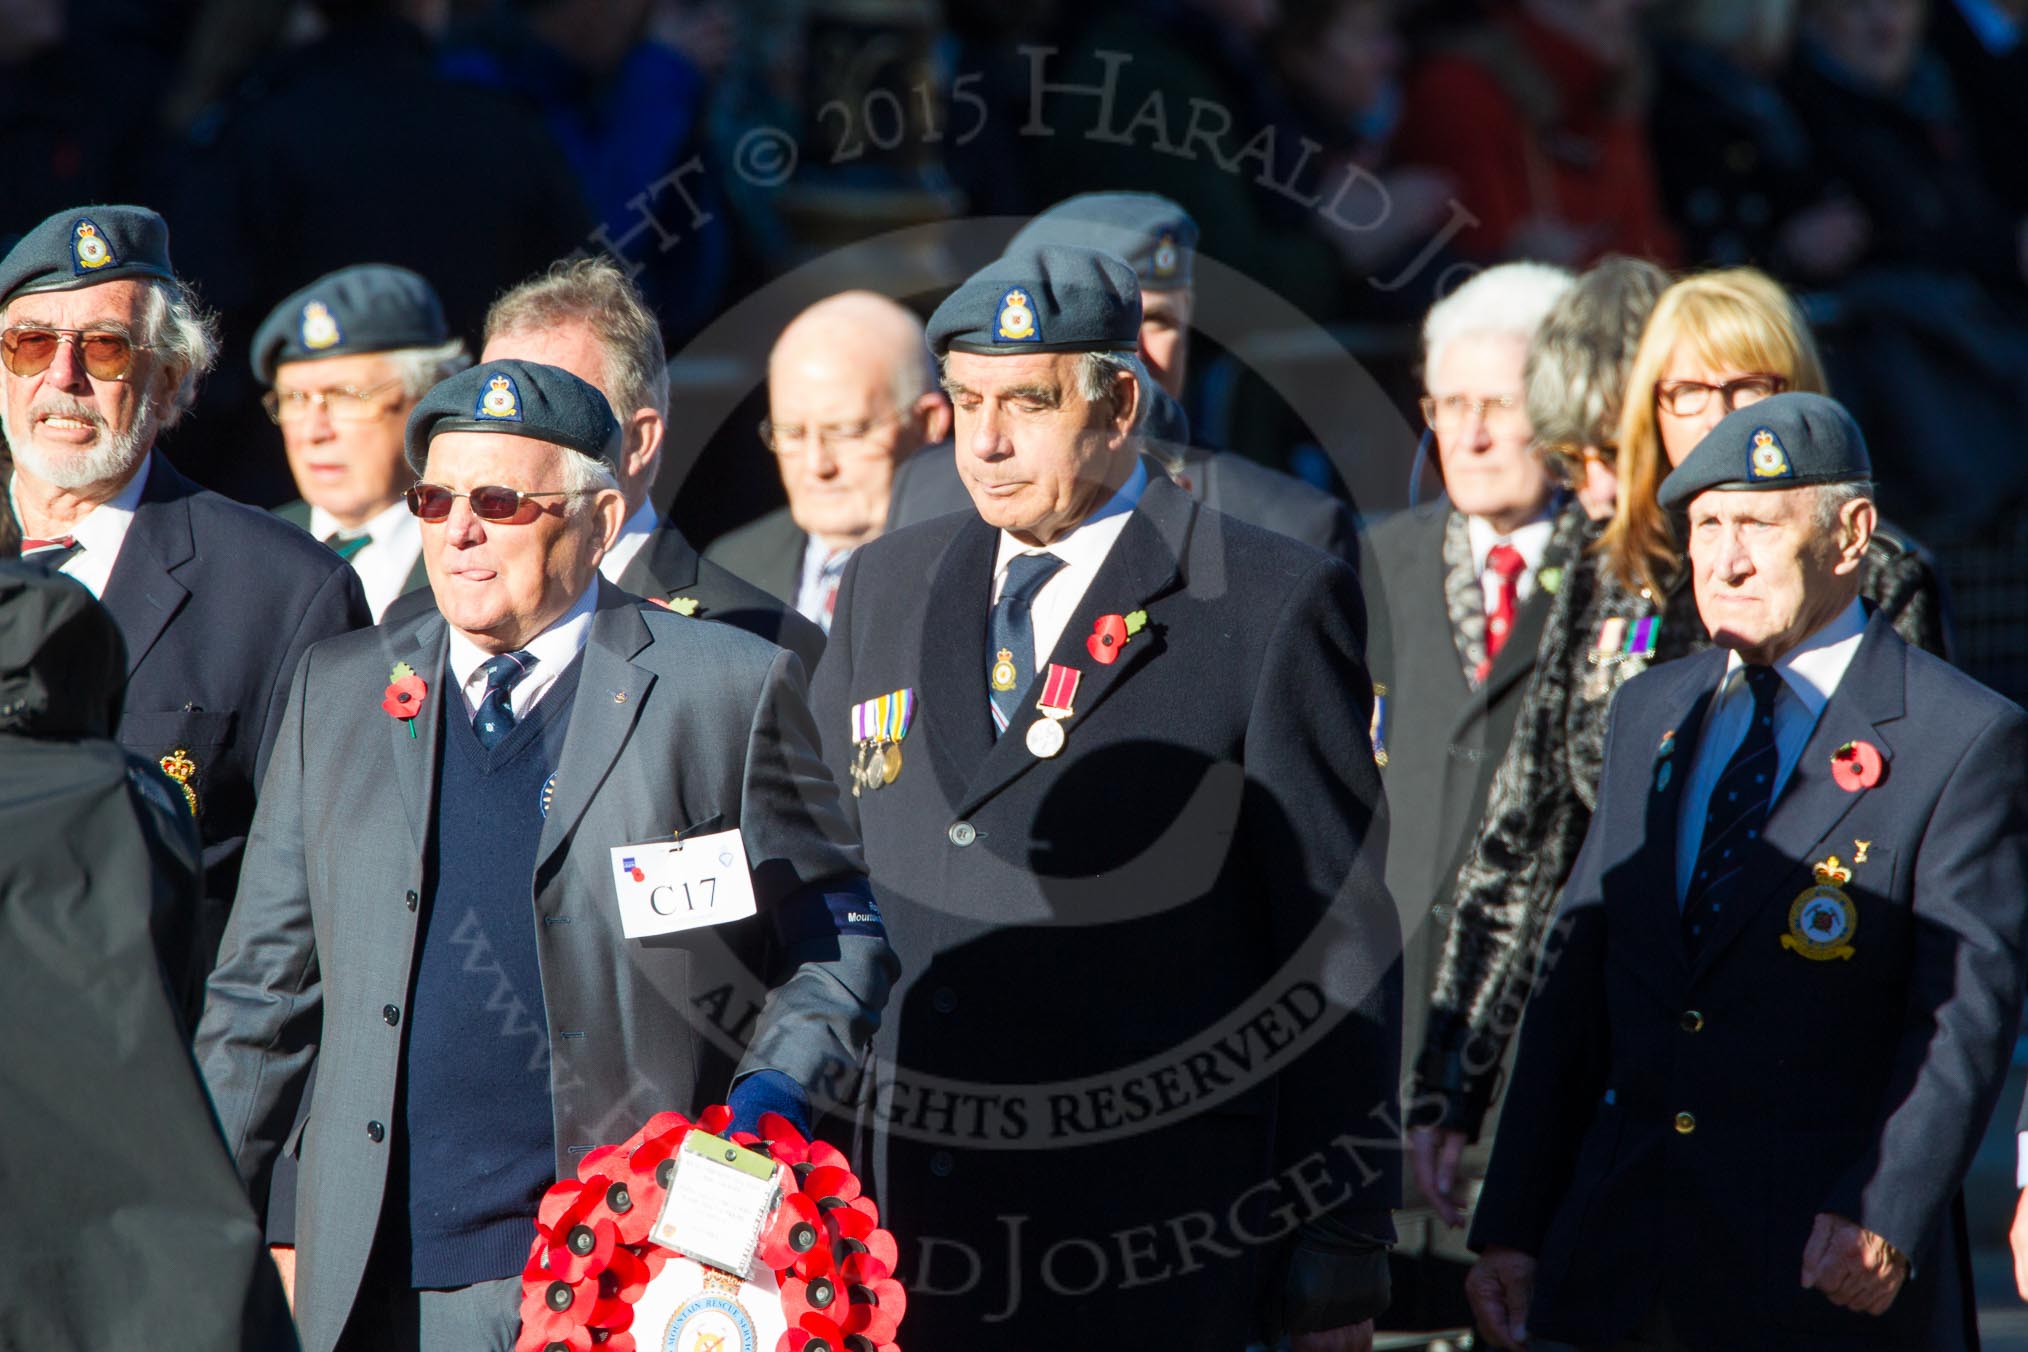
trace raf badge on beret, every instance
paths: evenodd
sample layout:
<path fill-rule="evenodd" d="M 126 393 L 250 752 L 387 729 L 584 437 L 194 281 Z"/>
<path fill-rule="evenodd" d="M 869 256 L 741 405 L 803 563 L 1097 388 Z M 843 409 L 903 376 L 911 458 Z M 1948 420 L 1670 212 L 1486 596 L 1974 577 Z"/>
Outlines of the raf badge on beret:
<path fill-rule="evenodd" d="M 999 305 L 995 336 L 1001 341 L 1020 342 L 1041 341 L 1033 306 L 1025 291 L 1017 287 L 1006 291 Z"/>
<path fill-rule="evenodd" d="M 334 346 L 342 341 L 342 334 L 335 318 L 323 301 L 311 300 L 305 306 L 302 313 L 300 335 L 302 344 L 307 350 L 320 351 Z"/>
<path fill-rule="evenodd" d="M 1172 234 L 1166 232 L 1161 235 L 1153 254 L 1153 270 L 1156 278 L 1167 279 L 1175 274 L 1179 260 L 1179 254 Z"/>
<path fill-rule="evenodd" d="M 1763 426 L 1756 429 L 1752 435 L 1749 472 L 1753 480 L 1768 480 L 1794 477 L 1788 456 L 1779 439 L 1771 429 Z"/>
<path fill-rule="evenodd" d="M 518 390 L 511 376 L 503 373 L 493 375 L 476 404 L 473 416 L 478 419 L 521 421 Z"/>
<path fill-rule="evenodd" d="M 72 245 L 74 274 L 82 276 L 112 264 L 115 260 L 112 251 L 101 235 L 97 226 L 88 218 L 81 218 L 73 225 L 73 241 Z"/>

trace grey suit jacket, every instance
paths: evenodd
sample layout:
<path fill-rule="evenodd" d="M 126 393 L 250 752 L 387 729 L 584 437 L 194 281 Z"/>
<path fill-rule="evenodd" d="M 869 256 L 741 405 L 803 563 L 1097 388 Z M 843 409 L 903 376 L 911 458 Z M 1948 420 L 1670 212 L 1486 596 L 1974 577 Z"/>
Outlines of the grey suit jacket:
<path fill-rule="evenodd" d="M 559 1178 L 591 1147 L 620 1140 L 654 1111 L 720 1100 L 736 1075 L 774 1068 L 819 1092 L 857 1068 L 897 970 L 865 885 L 860 854 L 819 754 L 799 660 L 742 631 L 643 606 L 603 581 L 532 882 L 531 909 L 543 975 Z M 299 1158 L 297 1318 L 308 1350 L 332 1348 L 351 1310 L 387 1195 L 389 1153 L 398 1147 L 401 1020 L 418 939 L 440 719 L 465 712 L 446 669 L 447 627 L 435 611 L 317 646 L 299 667 L 198 1040 L 198 1057 L 240 1172 L 259 1199 L 278 1150 Z M 761 914 L 745 921 L 643 941 L 621 935 L 609 848 L 736 826 L 742 830 Z M 414 733 L 379 708 L 393 663 L 408 662 L 429 686 Z M 293 1132 L 303 1081 L 314 1061 L 317 1081 L 312 1110 Z"/>

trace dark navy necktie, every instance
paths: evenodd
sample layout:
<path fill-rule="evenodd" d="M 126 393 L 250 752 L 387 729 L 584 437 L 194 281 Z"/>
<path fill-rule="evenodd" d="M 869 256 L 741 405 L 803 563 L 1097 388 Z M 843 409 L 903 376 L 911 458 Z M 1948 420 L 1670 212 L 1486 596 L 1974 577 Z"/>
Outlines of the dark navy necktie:
<path fill-rule="evenodd" d="M 1018 712 L 1018 702 L 1034 676 L 1034 640 L 1031 603 L 1049 579 L 1064 566 L 1064 560 L 1048 552 L 1016 555 L 1009 563 L 1000 596 L 991 609 L 989 626 L 992 665 L 1006 675 L 1002 662 L 1012 665 L 1012 682 L 993 681 L 989 672 L 989 697 L 996 738 L 1006 731 Z"/>
<path fill-rule="evenodd" d="M 510 704 L 510 692 L 538 661 L 534 655 L 524 650 L 492 657 L 483 664 L 488 684 L 474 717 L 473 726 L 475 734 L 483 746 L 490 750 L 503 741 L 517 723 Z"/>
<path fill-rule="evenodd" d="M 1744 870 L 1769 813 L 1779 760 L 1772 716 L 1782 680 L 1771 666 L 1744 666 L 1742 674 L 1753 701 L 1751 720 L 1745 735 L 1714 787 L 1705 812 L 1703 836 L 1683 905 L 1682 920 L 1685 943 L 1693 957 L 1716 918 L 1738 893 Z"/>

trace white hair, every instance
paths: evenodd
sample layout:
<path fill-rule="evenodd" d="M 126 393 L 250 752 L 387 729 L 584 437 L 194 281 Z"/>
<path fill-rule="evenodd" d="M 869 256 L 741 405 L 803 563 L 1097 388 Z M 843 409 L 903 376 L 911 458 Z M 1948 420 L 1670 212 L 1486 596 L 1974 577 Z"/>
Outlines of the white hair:
<path fill-rule="evenodd" d="M 1512 337 L 1530 343 L 1544 320 L 1576 279 L 1572 273 L 1563 268 L 1535 262 L 1517 262 L 1498 265 L 1480 272 L 1432 306 L 1424 319 L 1423 336 L 1425 381 L 1437 369 L 1444 347 L 1460 338 L 1481 336 Z"/>
<path fill-rule="evenodd" d="M 1842 508 L 1848 502 L 1863 499 L 1871 501 L 1875 496 L 1875 488 L 1871 482 L 1862 480 L 1818 484 L 1815 501 L 1815 523 L 1820 530 L 1829 531 L 1837 526 Z"/>
<path fill-rule="evenodd" d="M 611 463 L 605 459 L 591 457 L 570 447 L 557 447 L 560 454 L 564 489 L 580 495 L 579 501 L 590 501 L 593 494 L 603 490 L 619 491 L 618 477 Z"/>
<path fill-rule="evenodd" d="M 439 345 L 391 350 L 381 354 L 393 364 L 405 396 L 410 399 L 419 399 L 441 381 L 469 367 L 473 361 L 464 339 L 454 339 Z"/>
<path fill-rule="evenodd" d="M 158 410 L 159 422 L 155 430 L 167 430 L 176 426 L 194 402 L 198 383 L 214 366 L 220 348 L 217 317 L 201 307 L 193 291 L 184 283 L 155 280 L 148 285 L 141 323 L 143 342 L 155 349 L 158 359 L 180 370 L 179 381 L 166 406 Z M 137 417 L 134 427 L 142 426 Z"/>

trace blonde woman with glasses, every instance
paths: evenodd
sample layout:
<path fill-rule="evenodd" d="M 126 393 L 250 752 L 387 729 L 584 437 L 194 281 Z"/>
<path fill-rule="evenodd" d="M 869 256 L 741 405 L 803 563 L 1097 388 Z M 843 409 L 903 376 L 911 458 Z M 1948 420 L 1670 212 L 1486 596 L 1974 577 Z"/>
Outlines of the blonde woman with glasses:
<path fill-rule="evenodd" d="M 1458 1224 L 1469 1204 L 1457 1165 L 1468 1141 L 1488 1134 L 1545 927 L 1586 833 L 1596 799 L 1608 705 L 1619 685 L 1648 667 L 1710 646 L 1689 586 L 1679 529 L 1656 499 L 1660 482 L 1728 412 L 1787 390 L 1826 392 L 1815 342 L 1792 298 L 1766 274 L 1741 267 L 1691 276 L 1670 286 L 1655 305 L 1631 364 L 1617 433 L 1618 494 L 1611 517 L 1561 583 L 1511 744 L 1496 775 L 1478 838 L 1457 881 L 1449 937 L 1439 961 L 1410 1114 L 1412 1151 L 1418 1180 L 1447 1222 Z M 1932 652 L 1945 653 L 1944 603 L 1938 580 L 1918 549 L 1884 529 L 1875 533 L 1861 581 L 1864 600 L 1887 614 L 1903 638 Z"/>

